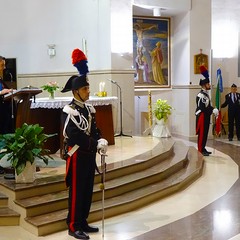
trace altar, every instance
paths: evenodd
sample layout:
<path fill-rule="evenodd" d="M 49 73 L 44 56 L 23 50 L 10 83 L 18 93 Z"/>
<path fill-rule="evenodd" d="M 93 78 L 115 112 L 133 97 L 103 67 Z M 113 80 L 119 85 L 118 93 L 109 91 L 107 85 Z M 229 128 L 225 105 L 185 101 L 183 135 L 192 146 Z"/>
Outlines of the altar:
<path fill-rule="evenodd" d="M 63 123 L 61 123 L 61 115 L 63 107 L 71 102 L 72 97 L 57 97 L 53 99 L 45 98 L 37 98 L 31 103 L 30 110 L 30 118 L 29 120 L 31 124 L 39 123 L 40 126 L 44 127 L 44 132 L 48 134 L 57 133 L 58 135 L 49 139 L 48 140 L 45 147 L 50 149 L 51 153 L 54 153 L 63 148 L 62 147 L 63 140 L 62 131 Z M 109 145 L 115 145 L 114 136 L 113 120 L 112 111 L 112 105 L 119 99 L 116 97 L 99 97 L 91 96 L 87 102 L 91 104 L 95 107 L 96 111 L 96 120 L 97 126 L 100 130 L 102 134 L 102 137 L 108 141 Z"/>

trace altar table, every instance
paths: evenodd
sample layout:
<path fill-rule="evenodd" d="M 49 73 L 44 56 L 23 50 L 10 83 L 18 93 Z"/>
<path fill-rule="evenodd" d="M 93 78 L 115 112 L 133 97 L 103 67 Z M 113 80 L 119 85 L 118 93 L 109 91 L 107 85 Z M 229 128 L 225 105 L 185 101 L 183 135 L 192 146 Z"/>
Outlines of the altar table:
<path fill-rule="evenodd" d="M 62 133 L 63 123 L 61 123 L 61 117 L 62 109 L 66 104 L 70 103 L 73 98 L 71 97 L 57 97 L 53 99 L 45 98 L 36 98 L 34 102 L 31 103 L 30 112 L 30 123 L 33 124 L 39 123 L 40 126 L 44 127 L 44 132 L 48 134 L 57 133 L 58 135 L 54 137 L 48 139 L 45 145 L 46 149 L 50 149 L 51 153 L 54 153 L 62 149 L 63 138 Z M 113 120 L 112 111 L 112 104 L 117 101 L 118 97 L 96 97 L 91 96 L 87 102 L 91 104 L 95 107 L 96 111 L 96 120 L 97 126 L 100 130 L 102 134 L 102 137 L 108 141 L 109 145 L 115 145 L 114 136 Z"/>

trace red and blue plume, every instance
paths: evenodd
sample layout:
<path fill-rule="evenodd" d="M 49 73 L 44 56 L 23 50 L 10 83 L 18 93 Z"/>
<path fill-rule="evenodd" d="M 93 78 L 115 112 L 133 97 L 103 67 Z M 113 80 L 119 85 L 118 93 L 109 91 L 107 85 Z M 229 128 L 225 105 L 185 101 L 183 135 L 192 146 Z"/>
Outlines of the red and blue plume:
<path fill-rule="evenodd" d="M 202 75 L 207 79 L 209 78 L 209 73 L 207 69 L 204 65 L 201 65 L 199 68 Z"/>
<path fill-rule="evenodd" d="M 77 69 L 80 75 L 85 75 L 89 72 L 87 62 L 88 64 L 87 58 L 83 52 L 79 49 L 74 49 L 72 53 L 72 63 Z"/>

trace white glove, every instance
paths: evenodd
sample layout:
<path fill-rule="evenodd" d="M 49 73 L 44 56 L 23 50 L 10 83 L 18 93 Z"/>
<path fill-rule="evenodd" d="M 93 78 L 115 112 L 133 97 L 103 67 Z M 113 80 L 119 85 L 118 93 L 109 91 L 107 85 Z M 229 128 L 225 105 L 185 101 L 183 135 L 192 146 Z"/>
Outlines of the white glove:
<path fill-rule="evenodd" d="M 219 110 L 216 108 L 213 109 L 213 114 L 216 116 L 214 117 L 218 117 L 219 113 Z"/>
<path fill-rule="evenodd" d="M 108 141 L 106 139 L 102 138 L 98 140 L 97 150 L 101 152 L 100 153 L 106 154 L 108 145 Z"/>

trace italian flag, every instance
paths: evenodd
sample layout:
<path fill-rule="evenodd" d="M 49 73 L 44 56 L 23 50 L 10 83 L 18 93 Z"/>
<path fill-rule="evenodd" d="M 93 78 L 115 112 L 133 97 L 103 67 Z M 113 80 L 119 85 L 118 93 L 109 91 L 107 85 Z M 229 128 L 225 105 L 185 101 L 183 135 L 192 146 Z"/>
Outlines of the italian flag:
<path fill-rule="evenodd" d="M 221 118 L 222 120 L 221 113 L 221 93 L 223 92 L 222 77 L 221 73 L 221 69 L 218 69 L 217 72 L 217 85 L 215 103 L 216 101 L 216 107 L 219 111 L 219 114 L 217 118 L 216 117 L 215 126 L 215 132 L 217 136 L 219 136 L 221 132 Z"/>

